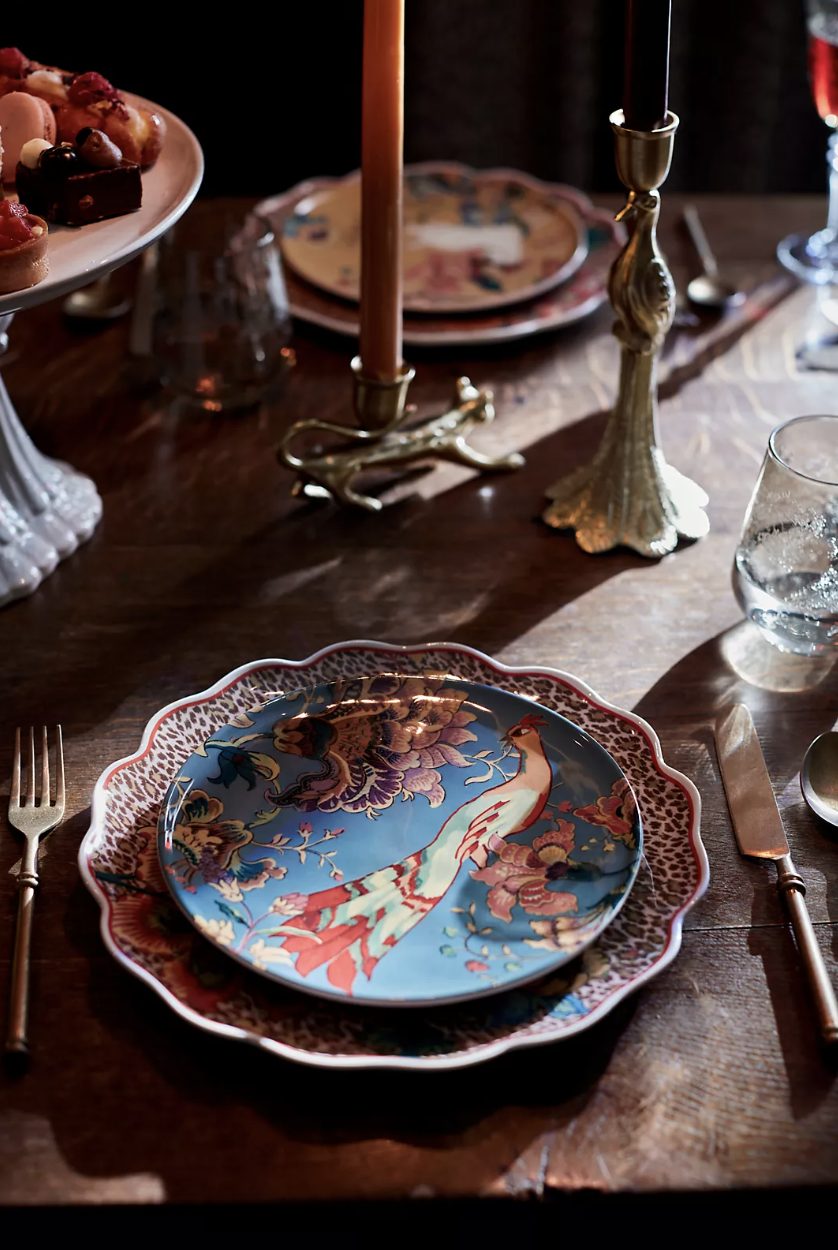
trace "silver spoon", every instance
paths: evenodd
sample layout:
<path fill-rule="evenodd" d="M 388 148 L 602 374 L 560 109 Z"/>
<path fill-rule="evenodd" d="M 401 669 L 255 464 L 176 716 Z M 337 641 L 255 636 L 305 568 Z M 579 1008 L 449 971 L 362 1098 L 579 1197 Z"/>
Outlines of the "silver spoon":
<path fill-rule="evenodd" d="M 810 745 L 805 755 L 801 769 L 800 781 L 804 799 L 812 810 L 823 820 L 831 825 L 838 826 L 838 732 L 830 731 L 819 736 Z"/>
<path fill-rule="evenodd" d="M 131 306 L 131 300 L 115 287 L 112 278 L 113 274 L 109 273 L 93 283 L 70 294 L 64 302 L 63 311 L 68 317 L 92 321 L 108 321 L 116 319 L 127 313 Z"/>
<path fill-rule="evenodd" d="M 703 273 L 689 282 L 687 288 L 687 296 L 693 304 L 716 311 L 742 303 L 745 296 L 734 286 L 720 277 L 716 260 L 711 250 L 702 226 L 697 210 L 694 205 L 686 205 L 683 210 L 684 221 L 702 265 Z"/>

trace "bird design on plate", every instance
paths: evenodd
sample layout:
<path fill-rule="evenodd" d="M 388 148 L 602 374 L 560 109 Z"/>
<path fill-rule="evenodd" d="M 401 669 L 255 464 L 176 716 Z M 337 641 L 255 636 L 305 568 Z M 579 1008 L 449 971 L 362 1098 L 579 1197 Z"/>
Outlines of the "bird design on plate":
<path fill-rule="evenodd" d="M 547 723 L 540 717 L 530 713 L 508 731 L 506 738 L 519 758 L 515 776 L 463 803 L 445 822 L 434 839 L 423 849 L 363 877 L 296 900 L 297 914 L 268 935 L 273 938 L 284 937 L 283 948 L 296 956 L 296 971 L 303 976 L 326 964 L 329 983 L 350 995 L 358 972 L 370 978 L 379 960 L 428 915 L 450 889 L 466 857 L 482 868 L 487 864 L 490 838 L 500 840 L 528 829 L 540 816 L 549 797 L 553 778 L 537 727 Z"/>
<path fill-rule="evenodd" d="M 184 766 L 161 809 L 158 848 L 168 885 L 200 932 L 258 971 L 315 993 L 381 1003 L 449 1001 L 526 979 L 567 960 L 591 941 L 620 905 L 637 869 L 641 830 L 631 789 L 613 759 L 582 730 L 514 695 L 434 673 L 415 677 L 383 674 L 313 687 L 267 703 L 214 734 Z"/>

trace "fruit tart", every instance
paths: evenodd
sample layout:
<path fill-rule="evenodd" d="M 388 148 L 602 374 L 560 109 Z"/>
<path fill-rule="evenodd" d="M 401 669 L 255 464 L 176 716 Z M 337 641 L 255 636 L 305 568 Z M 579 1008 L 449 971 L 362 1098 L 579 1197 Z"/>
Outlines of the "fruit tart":
<path fill-rule="evenodd" d="M 46 221 L 29 211 L 26 205 L 3 199 L 0 203 L 0 295 L 6 294 L 34 286 L 46 276 L 49 268 L 48 255 L 48 227 Z"/>
<path fill-rule="evenodd" d="M 45 101 L 55 115 L 58 142 L 72 141 L 79 130 L 88 127 L 103 131 L 121 151 L 125 159 L 146 169 L 159 157 L 165 136 L 165 121 L 159 114 L 146 108 L 129 105 L 122 95 L 100 74 L 93 72 L 75 74 L 30 60 L 16 48 L 1 48 L 0 53 L 0 97 L 12 92 L 25 92 Z"/>

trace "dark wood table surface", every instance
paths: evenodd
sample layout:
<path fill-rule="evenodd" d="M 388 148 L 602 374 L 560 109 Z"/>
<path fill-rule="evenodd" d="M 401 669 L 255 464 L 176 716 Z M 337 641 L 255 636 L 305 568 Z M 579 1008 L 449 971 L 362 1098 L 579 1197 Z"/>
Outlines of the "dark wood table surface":
<path fill-rule="evenodd" d="M 538 521 L 544 487 L 593 452 L 615 389 L 617 355 L 607 307 L 576 329 L 497 347 L 410 353 L 418 374 L 410 396 L 424 411 L 443 404 L 461 372 L 495 389 L 498 420 L 476 440 L 486 448 L 525 451 L 527 467 L 514 475 L 484 479 L 449 465 L 402 483 L 382 516 L 363 515 L 290 499 L 290 476 L 274 460 L 279 434 L 288 421 L 312 415 L 348 416 L 350 343 L 299 326 L 294 340 L 298 361 L 277 401 L 244 416 L 187 412 L 150 384 L 143 365 L 127 355 L 128 321 L 87 332 L 66 324 L 58 302 L 17 317 L 2 375 L 36 444 L 93 476 L 104 498 L 104 519 L 93 537 L 30 597 L 0 611 L 0 777 L 6 794 L 15 724 L 62 722 L 67 746 L 68 820 L 45 844 L 35 929 L 31 1064 L 25 1076 L 0 1076 L 0 1203 L 82 1204 L 544 1195 L 591 1190 L 612 1193 L 759 1190 L 838 1183 L 838 1091 L 835 1066 L 823 1058 L 770 866 L 743 861 L 736 851 L 712 742 L 713 713 L 725 700 L 743 699 L 753 710 L 822 949 L 838 983 L 838 844 L 802 805 L 797 777 L 805 746 L 837 718 L 838 690 L 828 663 L 783 657 L 749 633 L 731 592 L 730 568 L 739 526 L 772 425 L 792 415 L 836 410 L 838 375 L 796 370 L 795 353 L 813 316 L 814 293 L 780 276 L 773 249 L 784 232 L 822 224 L 821 198 L 699 198 L 706 229 L 725 270 L 762 294 L 744 318 L 682 332 L 668 345 L 660 428 L 667 457 L 709 489 L 711 535 L 656 562 L 622 551 L 592 558 Z M 594 1028 L 564 1043 L 449 1073 L 331 1072 L 299 1066 L 194 1030 L 112 960 L 99 940 L 99 909 L 78 878 L 76 859 L 95 779 L 108 763 L 136 749 L 146 720 L 164 703 L 202 688 L 245 660 L 271 655 L 299 658 L 330 642 L 357 636 L 407 644 L 444 638 L 475 646 L 509 663 L 557 665 L 652 722 L 669 762 L 699 785 L 712 879 L 707 895 L 687 916 L 682 952 L 671 966 Z M 0 814 L 0 1002 L 7 998 L 20 846 Z M 665 200 L 661 237 L 680 287 L 695 265 L 674 195 Z M 237 215 L 244 201 L 203 201 L 190 212 L 198 235 L 221 212 Z"/>

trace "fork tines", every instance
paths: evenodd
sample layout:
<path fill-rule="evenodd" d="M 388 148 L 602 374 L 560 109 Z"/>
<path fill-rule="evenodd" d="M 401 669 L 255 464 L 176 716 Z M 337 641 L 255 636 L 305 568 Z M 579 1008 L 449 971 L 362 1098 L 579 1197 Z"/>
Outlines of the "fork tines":
<path fill-rule="evenodd" d="M 56 736 L 56 770 L 57 782 L 54 801 L 50 795 L 49 744 L 47 727 L 43 726 L 41 731 L 42 745 L 41 778 L 40 797 L 37 807 L 41 808 L 52 807 L 57 815 L 65 806 L 65 794 L 62 727 L 58 724 L 55 728 Z M 36 807 L 36 756 L 34 727 L 29 729 L 27 781 L 25 801 L 21 802 L 21 731 L 18 727 L 15 732 L 15 738 L 10 797 L 10 811 Z"/>

